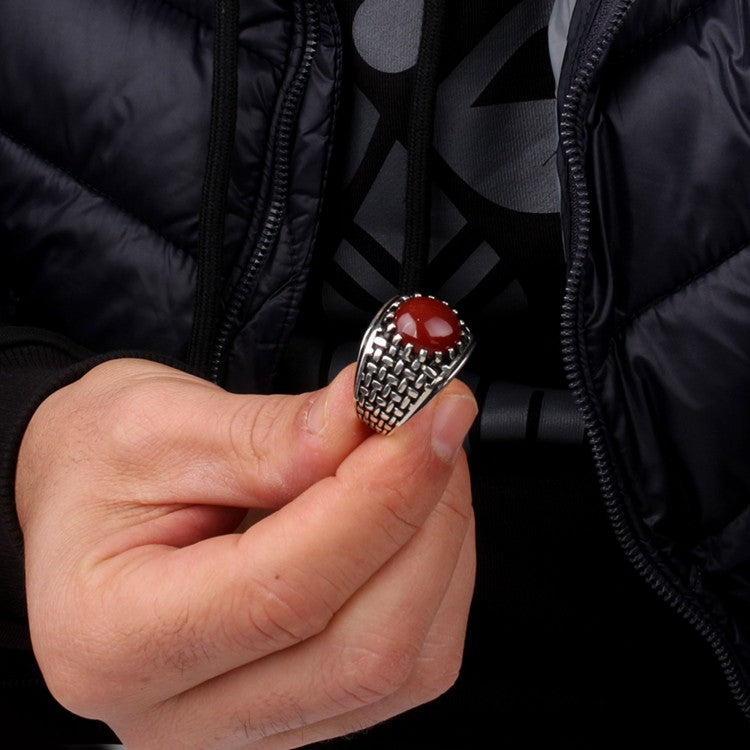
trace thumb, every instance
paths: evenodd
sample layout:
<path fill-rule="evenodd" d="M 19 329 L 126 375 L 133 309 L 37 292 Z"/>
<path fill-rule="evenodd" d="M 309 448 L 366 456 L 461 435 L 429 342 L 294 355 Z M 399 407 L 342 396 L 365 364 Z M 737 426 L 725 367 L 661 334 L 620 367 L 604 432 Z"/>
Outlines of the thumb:
<path fill-rule="evenodd" d="M 273 508 L 284 504 L 321 478 L 333 474 L 343 458 L 371 433 L 357 419 L 353 402 L 354 366 L 347 367 L 330 385 L 318 391 L 300 395 L 234 395 L 211 383 L 158 363 L 123 358 L 99 365 L 76 383 L 61 390 L 41 406 L 28 428 L 25 442 L 34 444 L 35 430 L 47 441 L 46 456 L 52 442 L 56 453 L 68 452 L 63 463 L 76 466 L 75 476 L 80 483 L 82 466 L 87 468 L 91 495 L 148 504 L 191 504 Z M 79 496 L 81 487 L 71 488 Z"/>

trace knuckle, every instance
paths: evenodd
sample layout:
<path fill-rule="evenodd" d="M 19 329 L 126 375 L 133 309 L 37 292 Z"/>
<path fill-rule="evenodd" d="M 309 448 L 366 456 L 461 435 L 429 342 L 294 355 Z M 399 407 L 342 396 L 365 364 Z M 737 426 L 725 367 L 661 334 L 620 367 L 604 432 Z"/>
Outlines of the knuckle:
<path fill-rule="evenodd" d="M 273 471 L 275 451 L 274 434 L 277 430 L 281 413 L 281 406 L 278 398 L 273 396 L 251 398 L 243 397 L 239 399 L 229 421 L 229 442 L 233 456 L 242 468 L 252 467 L 256 485 L 268 487 L 272 491 L 280 489 L 282 472 Z"/>
<path fill-rule="evenodd" d="M 463 648 L 459 645 L 448 649 L 442 655 L 440 659 L 433 659 L 422 661 L 420 669 L 415 672 L 415 692 L 419 695 L 421 702 L 431 701 L 448 691 L 456 683 L 461 670 L 463 658 Z"/>
<path fill-rule="evenodd" d="M 255 746 L 256 742 L 262 744 L 264 740 L 290 731 L 307 723 L 304 710 L 291 695 L 276 693 L 273 697 L 273 711 L 272 716 L 267 715 L 261 718 L 258 716 L 257 707 L 249 712 L 237 712 L 228 723 L 227 735 L 231 737 L 241 737 L 245 742 Z"/>
<path fill-rule="evenodd" d="M 395 693 L 408 683 L 416 664 L 418 655 L 417 650 L 410 644 L 393 640 L 378 639 L 373 645 L 361 645 L 347 649 L 342 656 L 342 666 L 337 682 L 338 691 L 340 695 L 338 702 L 352 708 L 373 703 Z"/>
<path fill-rule="evenodd" d="M 367 511 L 367 526 L 373 530 L 371 550 L 380 554 L 384 543 L 394 549 L 398 549 L 408 542 L 422 526 L 439 499 L 441 493 L 428 483 L 418 484 L 412 481 L 401 481 L 390 473 L 386 475 L 376 472 L 371 475 L 364 476 L 359 472 L 339 471 L 332 481 L 336 483 L 336 491 L 343 496 L 357 496 L 371 498 Z"/>
<path fill-rule="evenodd" d="M 387 486 L 380 486 L 376 491 L 383 512 L 378 520 L 381 529 L 396 545 L 401 546 L 417 531 L 425 519 L 428 510 L 425 506 L 423 495 L 424 491 L 407 486 L 395 484 L 391 484 Z"/>
<path fill-rule="evenodd" d="M 96 425 L 92 427 L 99 438 L 106 446 L 110 455 L 125 464 L 133 463 L 137 465 L 143 461 L 145 457 L 153 457 L 160 443 L 160 434 L 153 416 L 159 414 L 163 408 L 157 392 L 141 387 L 137 384 L 127 384 L 118 389 L 107 402 L 106 408 L 96 410 Z"/>
<path fill-rule="evenodd" d="M 461 672 L 464 653 L 465 630 L 460 626 L 456 625 L 444 630 L 438 628 L 433 630 L 422 646 L 418 665 L 412 674 L 410 689 L 413 699 L 420 703 L 431 701 L 448 691 L 455 683 Z"/>
<path fill-rule="evenodd" d="M 99 583 L 81 585 L 75 593 L 76 607 L 69 605 L 56 608 L 69 612 L 67 619 L 56 618 L 54 627 L 47 625 L 44 640 L 50 647 L 46 654 L 44 672 L 52 693 L 62 705 L 77 714 L 105 717 L 114 710 L 136 706 L 150 694 L 151 686 L 167 674 L 185 674 L 197 664 L 210 661 L 213 656 L 211 649 L 199 636 L 187 608 L 175 618 L 167 620 L 156 617 L 145 621 L 137 616 L 132 619 L 110 617 L 106 613 L 121 610 L 117 603 L 128 597 L 119 587 L 104 587 Z"/>
<path fill-rule="evenodd" d="M 338 471 L 337 479 L 342 482 L 344 493 L 363 494 L 373 498 L 378 515 L 376 523 L 400 545 L 410 538 L 424 522 L 444 493 L 448 474 L 432 464 L 416 464 L 410 460 L 407 465 L 394 465 L 391 461 L 379 471 L 374 471 L 364 474 L 357 470 Z M 457 508 L 466 503 L 465 498 L 451 499 Z"/>
<path fill-rule="evenodd" d="M 117 699 L 113 694 L 113 683 L 111 679 L 103 679 L 112 674 L 112 670 L 108 668 L 109 660 L 105 658 L 92 658 L 77 651 L 73 653 L 71 649 L 59 644 L 55 647 L 37 649 L 37 658 L 48 689 L 58 703 L 73 713 L 80 715 L 97 715 Z"/>
<path fill-rule="evenodd" d="M 394 544 L 399 547 L 406 543 L 417 531 L 420 525 L 416 520 L 411 518 L 403 511 L 403 504 L 401 504 L 387 502 L 383 504 L 385 513 L 380 521 L 380 525 L 383 532 Z"/>
<path fill-rule="evenodd" d="M 73 673 L 64 675 L 59 671 L 46 672 L 43 677 L 50 693 L 60 705 L 72 713 L 83 716 L 91 715 L 93 707 L 101 701 L 101 696 L 95 688 L 93 683 L 83 676 Z"/>
<path fill-rule="evenodd" d="M 72 665 L 69 660 L 52 657 L 42 648 L 36 647 L 36 656 L 48 690 L 58 703 L 72 712 L 81 714 L 89 709 L 92 695 L 90 690 L 91 682 L 84 670 L 79 669 Z"/>
<path fill-rule="evenodd" d="M 241 462 L 260 463 L 265 457 L 267 449 L 267 440 L 269 432 L 268 417 L 264 418 L 262 402 L 255 399 L 243 399 L 238 401 L 229 422 L 229 438 L 232 449 L 237 458 Z"/>
<path fill-rule="evenodd" d="M 461 498 L 444 497 L 436 508 L 436 512 L 443 516 L 449 526 L 464 531 L 470 526 L 473 520 L 474 513 L 472 503 Z"/>
<path fill-rule="evenodd" d="M 292 581 L 290 575 L 276 574 L 271 582 L 255 579 L 243 596 L 249 622 L 250 628 L 239 628 L 235 637 L 240 640 L 239 646 L 244 650 L 258 651 L 265 653 L 282 649 L 318 634 L 324 630 L 333 616 L 334 608 L 317 596 L 305 591 L 303 587 Z"/>

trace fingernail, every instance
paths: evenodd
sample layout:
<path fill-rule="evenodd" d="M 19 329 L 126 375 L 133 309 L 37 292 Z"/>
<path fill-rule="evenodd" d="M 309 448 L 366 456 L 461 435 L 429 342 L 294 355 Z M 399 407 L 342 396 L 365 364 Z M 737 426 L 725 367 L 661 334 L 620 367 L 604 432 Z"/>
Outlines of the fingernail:
<path fill-rule="evenodd" d="M 307 430 L 313 434 L 317 434 L 321 432 L 325 426 L 327 417 L 327 411 L 326 407 L 327 399 L 327 391 L 323 391 L 316 395 L 308 409 L 305 422 Z"/>
<path fill-rule="evenodd" d="M 436 455 L 447 461 L 451 461 L 461 446 L 477 414 L 477 408 L 476 401 L 470 396 L 446 395 L 441 397 L 437 405 L 432 424 L 432 446 Z"/>

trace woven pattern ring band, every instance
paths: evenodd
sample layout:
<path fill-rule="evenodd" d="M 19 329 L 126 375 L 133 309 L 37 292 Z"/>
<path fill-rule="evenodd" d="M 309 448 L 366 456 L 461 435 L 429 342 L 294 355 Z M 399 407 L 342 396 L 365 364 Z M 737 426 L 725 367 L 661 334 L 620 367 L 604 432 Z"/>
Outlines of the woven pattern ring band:
<path fill-rule="evenodd" d="M 470 330 L 453 309 L 444 302 L 428 295 L 415 294 L 395 296 L 381 308 L 364 334 L 360 347 L 354 390 L 357 415 L 376 432 L 386 434 L 412 417 L 456 376 L 468 359 L 476 343 Z"/>

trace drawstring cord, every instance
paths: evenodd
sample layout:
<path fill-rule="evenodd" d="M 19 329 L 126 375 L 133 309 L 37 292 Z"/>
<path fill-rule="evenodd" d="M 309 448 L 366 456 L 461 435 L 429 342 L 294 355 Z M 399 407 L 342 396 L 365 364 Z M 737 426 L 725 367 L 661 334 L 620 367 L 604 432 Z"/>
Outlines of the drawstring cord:
<path fill-rule="evenodd" d="M 440 52 L 444 30 L 445 0 L 424 0 L 423 16 L 407 138 L 406 224 L 399 288 L 403 295 L 423 291 L 429 251 L 431 208 L 431 184 L 429 166 L 429 158 L 433 139 L 435 103 Z"/>
<path fill-rule="evenodd" d="M 238 0 L 215 0 L 212 97 L 209 139 L 199 218 L 197 291 L 188 362 L 198 372 L 208 372 L 214 333 L 219 322 L 225 211 L 235 134 L 237 101 L 237 64 L 239 19 Z M 399 289 L 404 295 L 423 290 L 429 252 L 431 208 L 431 184 L 429 162 L 433 136 L 436 90 L 441 45 L 444 31 L 445 0 L 425 0 L 407 137 L 406 221 Z"/>

